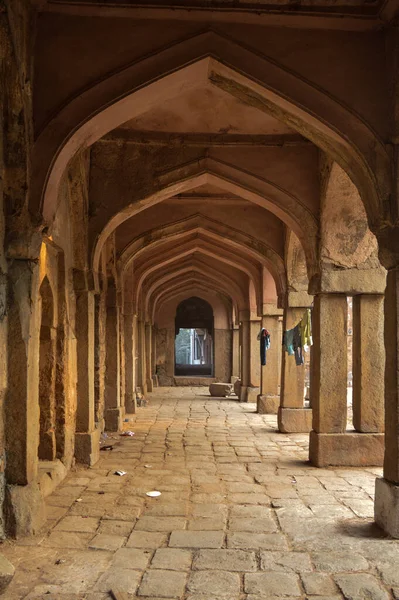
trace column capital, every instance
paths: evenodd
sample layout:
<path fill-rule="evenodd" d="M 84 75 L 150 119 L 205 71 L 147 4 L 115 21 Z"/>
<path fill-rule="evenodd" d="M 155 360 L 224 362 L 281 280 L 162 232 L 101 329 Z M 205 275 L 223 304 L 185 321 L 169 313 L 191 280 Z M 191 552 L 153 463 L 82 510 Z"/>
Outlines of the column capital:
<path fill-rule="evenodd" d="M 239 321 L 242 322 L 246 322 L 250 321 L 251 314 L 249 309 L 239 310 Z"/>

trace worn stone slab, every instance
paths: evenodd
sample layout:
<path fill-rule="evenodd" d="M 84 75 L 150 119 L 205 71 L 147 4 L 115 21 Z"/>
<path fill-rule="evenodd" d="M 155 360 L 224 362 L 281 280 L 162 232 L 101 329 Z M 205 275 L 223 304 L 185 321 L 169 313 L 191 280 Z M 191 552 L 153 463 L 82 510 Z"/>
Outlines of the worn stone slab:
<path fill-rule="evenodd" d="M 386 590 L 382 587 L 378 581 L 373 575 L 365 573 L 353 573 L 349 574 L 342 574 L 334 576 L 335 581 L 344 596 L 345 600 L 358 600 L 362 599 L 367 600 L 388 600 L 390 596 Z"/>
<path fill-rule="evenodd" d="M 267 533 L 272 533 L 277 531 L 277 526 L 275 522 L 270 518 L 242 518 L 232 517 L 229 522 L 229 527 L 230 531 L 242 531 L 246 532 Z"/>
<path fill-rule="evenodd" d="M 351 551 L 343 552 L 325 551 L 327 552 L 320 552 L 312 553 L 312 561 L 316 570 L 319 571 L 324 571 L 334 573 L 356 571 L 367 571 L 369 567 L 368 561 L 361 555 Z"/>
<path fill-rule="evenodd" d="M 120 589 L 129 594 L 134 594 L 136 591 L 142 574 L 138 570 L 112 567 L 105 572 L 100 578 L 95 587 L 96 590 L 103 592 L 109 592 L 111 589 L 116 588 Z"/>
<path fill-rule="evenodd" d="M 145 548 L 157 548 L 163 545 L 166 541 L 167 537 L 164 533 L 156 532 L 148 532 L 136 531 L 134 530 L 129 537 L 127 542 L 126 547 Z"/>
<path fill-rule="evenodd" d="M 258 594 L 266 597 L 273 596 L 291 596 L 296 597 L 302 594 L 299 584 L 299 579 L 297 575 L 290 573 L 257 573 L 255 574 L 246 574 L 244 577 L 244 591 L 249 594 Z"/>
<path fill-rule="evenodd" d="M 98 534 L 90 541 L 89 547 L 98 550 L 107 550 L 113 552 L 121 548 L 126 541 L 126 537 L 116 535 L 102 534 Z"/>
<path fill-rule="evenodd" d="M 312 566 L 310 560 L 309 554 L 302 552 L 277 552 L 263 551 L 260 553 L 261 565 L 261 569 L 265 571 L 291 572 L 302 573 L 300 572 L 312 571 Z"/>
<path fill-rule="evenodd" d="M 215 598 L 230 598 L 232 596 L 239 595 L 240 591 L 240 579 L 239 574 L 222 571 L 200 571 L 191 573 L 188 581 L 187 588 L 188 592 L 195 594 L 210 595 Z"/>
<path fill-rule="evenodd" d="M 96 531 L 99 524 L 99 519 L 91 517 L 71 516 L 66 516 L 54 527 L 54 531 L 60 531 L 90 533 Z"/>
<path fill-rule="evenodd" d="M 254 552 L 240 550 L 226 549 L 216 550 L 200 550 L 194 561 L 193 568 L 200 570 L 221 570 L 226 571 L 249 572 L 256 571 L 257 567 L 256 556 Z"/>
<path fill-rule="evenodd" d="M 301 577 L 304 589 L 307 594 L 320 596 L 321 595 L 334 595 L 337 591 L 337 587 L 333 580 L 331 576 L 323 573 L 302 573 Z"/>
<path fill-rule="evenodd" d="M 147 550 L 140 549 L 134 548 L 121 548 L 115 552 L 112 561 L 112 565 L 118 568 L 126 568 L 130 569 L 143 570 L 147 568 L 149 561 L 151 557 L 151 551 Z"/>
<path fill-rule="evenodd" d="M 194 548 L 219 548 L 222 546 L 224 538 L 224 531 L 173 531 L 170 537 L 169 543 L 169 547 Z"/>
<path fill-rule="evenodd" d="M 284 550 L 288 549 L 287 541 L 283 535 L 279 533 L 264 534 L 256 533 L 234 532 L 227 535 L 227 548 L 254 549 Z"/>
<path fill-rule="evenodd" d="M 192 564 L 193 556 L 192 552 L 186 550 L 174 548 L 159 548 L 155 553 L 151 563 L 151 568 L 164 570 L 183 571 L 190 569 Z"/>
<path fill-rule="evenodd" d="M 187 574 L 182 572 L 163 570 L 158 570 L 155 569 L 145 572 L 138 591 L 138 596 L 147 596 L 152 597 L 157 596 L 163 598 L 181 597 L 184 592 L 187 578 Z"/>
<path fill-rule="evenodd" d="M 142 516 L 137 522 L 135 526 L 135 531 L 154 531 L 159 532 L 176 530 L 181 529 L 185 529 L 186 525 L 186 519 L 179 517 L 166 517 L 158 516 L 154 517 L 148 516 Z"/>

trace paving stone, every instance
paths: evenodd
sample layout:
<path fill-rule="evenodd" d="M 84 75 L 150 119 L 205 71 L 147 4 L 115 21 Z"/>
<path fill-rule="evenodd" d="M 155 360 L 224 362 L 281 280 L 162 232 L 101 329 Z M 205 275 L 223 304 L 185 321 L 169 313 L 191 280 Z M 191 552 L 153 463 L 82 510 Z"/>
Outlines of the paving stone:
<path fill-rule="evenodd" d="M 229 524 L 229 529 L 232 531 L 243 531 L 248 532 L 267 533 L 271 533 L 277 531 L 277 525 L 270 517 L 266 518 L 237 518 L 235 517 L 230 519 Z"/>
<path fill-rule="evenodd" d="M 361 571 L 366 571 L 369 569 L 369 565 L 366 559 L 362 556 L 353 552 L 320 552 L 312 554 L 312 561 L 316 570 L 336 573 L 340 572 Z"/>
<path fill-rule="evenodd" d="M 181 503 L 177 504 L 167 505 L 159 504 L 152 506 L 145 510 L 144 516 L 152 516 L 156 515 L 161 516 L 185 516 L 188 512 L 188 507 L 187 503 Z"/>
<path fill-rule="evenodd" d="M 65 516 L 54 528 L 55 531 L 63 531 L 89 533 L 96 531 L 99 523 L 98 519 L 91 517 L 86 518 L 79 516 Z"/>
<path fill-rule="evenodd" d="M 169 547 L 194 548 L 219 548 L 222 546 L 224 538 L 224 533 L 221 531 L 173 531 L 169 541 Z"/>
<path fill-rule="evenodd" d="M 161 569 L 179 571 L 184 571 L 190 569 L 192 563 L 193 557 L 192 553 L 187 550 L 171 548 L 160 548 L 155 553 L 151 563 L 151 567 L 157 569 Z"/>
<path fill-rule="evenodd" d="M 103 592 L 108 592 L 114 588 L 118 588 L 129 594 L 133 594 L 136 592 L 141 576 L 141 572 L 136 570 L 112 567 L 112 568 L 106 571 L 100 578 L 95 587 L 96 590 Z"/>
<path fill-rule="evenodd" d="M 119 548 L 115 553 L 112 560 L 112 564 L 116 567 L 140 570 L 143 570 L 147 568 L 152 552 L 148 550 L 139 549 L 135 548 Z"/>
<path fill-rule="evenodd" d="M 291 573 L 257 573 L 255 574 L 246 574 L 244 577 L 244 591 L 249 594 L 256 594 L 267 597 L 272 596 L 292 596 L 294 597 L 301 596 L 301 590 L 299 584 L 298 576 Z"/>
<path fill-rule="evenodd" d="M 234 504 L 239 504 L 270 505 L 270 500 L 269 496 L 262 494 L 256 494 L 234 493 L 230 493 L 228 496 L 228 501 Z"/>
<path fill-rule="evenodd" d="M 132 521 L 106 520 L 102 520 L 99 528 L 97 533 L 102 534 L 117 535 L 127 537 L 131 532 L 135 523 Z"/>
<path fill-rule="evenodd" d="M 220 570 L 227 571 L 250 572 L 257 570 L 256 556 L 254 552 L 240 550 L 224 549 L 219 549 L 217 550 L 200 550 L 194 561 L 193 568 L 200 570 Z"/>
<path fill-rule="evenodd" d="M 343 594 L 346 600 L 389 600 L 390 597 L 387 591 L 382 587 L 378 581 L 373 575 L 365 573 L 357 574 L 352 573 L 348 574 L 342 574 L 334 576 L 335 581 Z"/>
<path fill-rule="evenodd" d="M 264 506 L 250 505 L 251 506 L 243 505 L 235 505 L 231 507 L 231 517 L 238 518 L 253 518 L 260 519 L 265 518 L 270 518 L 272 513 L 271 509 Z"/>
<path fill-rule="evenodd" d="M 157 548 L 161 546 L 166 542 L 167 538 L 165 534 L 157 532 L 148 532 L 136 531 L 134 530 L 129 537 L 127 542 L 126 547 L 145 548 Z"/>
<path fill-rule="evenodd" d="M 223 530 L 226 525 L 226 519 L 220 516 L 221 517 L 217 516 L 213 518 L 208 517 L 192 519 L 188 521 L 187 530 L 207 531 L 212 531 Z"/>
<path fill-rule="evenodd" d="M 48 537 L 44 539 L 41 545 L 44 547 L 60 548 L 77 549 L 86 549 L 90 540 L 93 538 L 93 533 L 80 533 L 70 532 L 56 531 L 52 531 Z"/>
<path fill-rule="evenodd" d="M 187 574 L 182 572 L 163 570 L 154 570 L 156 569 L 147 571 L 144 575 L 138 591 L 138 596 L 145 596 L 154 597 L 154 596 L 171 598 L 182 596 L 186 584 Z"/>
<path fill-rule="evenodd" d="M 266 549 L 270 550 L 279 549 L 283 550 L 288 549 L 287 542 L 284 536 L 280 533 L 270 534 L 248 533 L 242 532 L 234 532 L 227 535 L 227 548 L 244 548 Z"/>
<path fill-rule="evenodd" d="M 97 534 L 90 542 L 89 547 L 94 549 L 101 550 L 115 551 L 122 547 L 128 538 L 116 535 L 101 534 Z"/>
<path fill-rule="evenodd" d="M 191 573 L 188 582 L 187 591 L 194 594 L 209 595 L 214 598 L 230 598 L 240 593 L 240 578 L 238 574 L 221 571 L 200 571 Z"/>
<path fill-rule="evenodd" d="M 260 552 L 261 564 L 261 569 L 265 571 L 294 572 L 300 573 L 301 572 L 312 571 L 312 567 L 308 553 L 300 552 Z"/>
<path fill-rule="evenodd" d="M 186 523 L 186 519 L 179 517 L 162 517 L 158 516 L 154 517 L 148 516 L 142 516 L 137 522 L 135 526 L 135 531 L 156 531 L 161 532 L 165 531 L 169 532 L 173 530 L 185 529 Z"/>
<path fill-rule="evenodd" d="M 306 594 L 319 596 L 322 595 L 331 595 L 336 593 L 337 588 L 334 582 L 330 576 L 326 574 L 322 573 L 302 573 L 301 576 L 302 581 Z"/>

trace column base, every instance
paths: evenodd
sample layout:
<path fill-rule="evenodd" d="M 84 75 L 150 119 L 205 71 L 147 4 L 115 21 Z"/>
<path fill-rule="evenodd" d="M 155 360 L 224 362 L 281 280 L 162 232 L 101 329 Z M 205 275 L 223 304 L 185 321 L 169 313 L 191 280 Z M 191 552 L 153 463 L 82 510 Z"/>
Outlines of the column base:
<path fill-rule="evenodd" d="M 358 433 L 318 433 L 311 430 L 309 444 L 309 457 L 310 461 L 313 465 L 318 467 L 337 466 L 382 466 L 384 455 L 384 434 Z"/>
<path fill-rule="evenodd" d="M 107 409 L 105 411 L 105 431 L 116 432 L 122 430 L 122 422 L 124 415 L 124 411 L 123 407 L 117 407 L 119 408 Z"/>
<path fill-rule="evenodd" d="M 239 398 L 241 402 L 256 403 L 257 401 L 257 397 L 259 394 L 260 389 L 257 387 L 245 386 L 241 386 Z"/>
<path fill-rule="evenodd" d="M 75 435 L 75 457 L 77 462 L 83 464 L 90 466 L 95 465 L 99 458 L 100 429 L 96 429 L 89 433 L 80 433 L 78 431 Z"/>
<path fill-rule="evenodd" d="M 136 399 L 135 394 L 126 394 L 125 401 L 125 412 L 129 414 L 133 414 L 136 413 Z"/>
<path fill-rule="evenodd" d="M 267 395 L 257 395 L 257 412 L 260 414 L 272 414 L 274 415 L 278 413 L 280 402 L 280 397 L 277 395 L 265 394 Z"/>
<path fill-rule="evenodd" d="M 27 485 L 6 485 L 5 491 L 4 510 L 7 536 L 15 538 L 37 534 L 46 522 L 45 505 L 38 482 L 33 482 Z"/>
<path fill-rule="evenodd" d="M 383 478 L 377 478 L 375 484 L 375 506 L 374 510 L 376 523 L 390 535 L 395 538 L 399 538 L 399 485 L 396 485 Z"/>
<path fill-rule="evenodd" d="M 285 433 L 309 433 L 312 429 L 312 410 L 307 408 L 299 408 L 279 407 L 278 412 L 278 427 L 280 432 Z"/>
<path fill-rule="evenodd" d="M 152 377 L 151 379 L 147 379 L 146 385 L 147 389 L 147 392 L 150 393 L 153 391 L 153 382 Z"/>

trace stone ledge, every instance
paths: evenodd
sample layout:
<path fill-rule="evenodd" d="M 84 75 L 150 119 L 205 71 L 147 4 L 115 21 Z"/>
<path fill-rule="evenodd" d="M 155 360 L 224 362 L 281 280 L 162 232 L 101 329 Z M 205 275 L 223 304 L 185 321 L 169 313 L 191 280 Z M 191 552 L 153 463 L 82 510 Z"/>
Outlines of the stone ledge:
<path fill-rule="evenodd" d="M 375 484 L 375 504 L 374 508 L 375 514 L 375 522 L 390 535 L 395 538 L 399 538 L 399 485 L 396 485 L 383 478 L 377 478 Z"/>
<path fill-rule="evenodd" d="M 382 466 L 384 455 L 384 434 L 360 433 L 353 432 L 341 433 L 318 433 L 312 430 L 310 433 L 309 456 L 310 460 L 313 465 L 318 467 L 337 466 Z"/>
<path fill-rule="evenodd" d="M 312 429 L 312 409 L 306 408 L 297 408 L 279 407 L 278 414 L 278 427 L 280 432 L 285 433 L 309 433 Z"/>
<path fill-rule="evenodd" d="M 280 402 L 280 397 L 277 395 L 273 395 L 258 395 L 257 400 L 257 412 L 260 414 L 272 414 L 274 415 L 278 413 Z"/>

